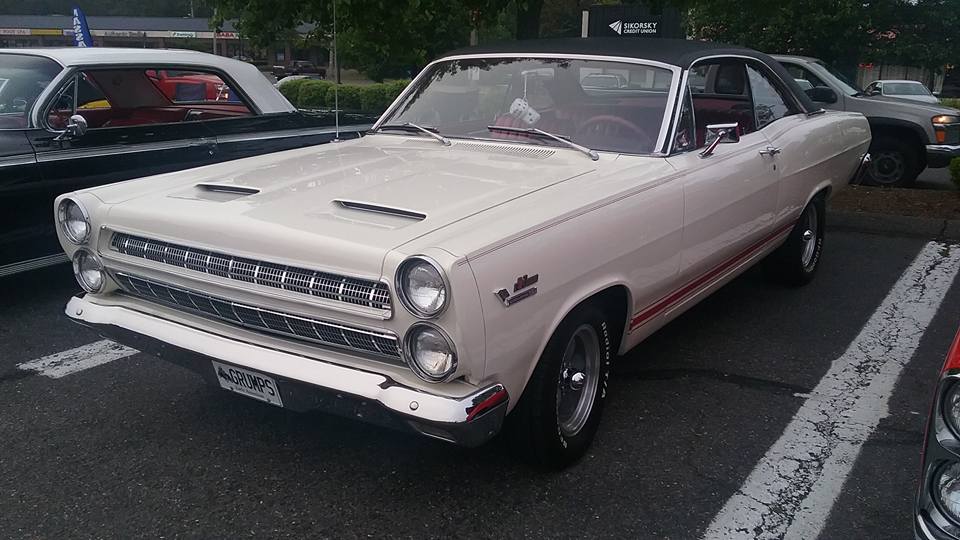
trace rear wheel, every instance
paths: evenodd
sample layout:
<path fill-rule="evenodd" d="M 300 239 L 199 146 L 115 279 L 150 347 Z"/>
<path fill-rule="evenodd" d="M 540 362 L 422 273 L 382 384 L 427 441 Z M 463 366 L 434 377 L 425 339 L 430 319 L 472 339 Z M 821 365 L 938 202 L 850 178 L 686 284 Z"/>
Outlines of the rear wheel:
<path fill-rule="evenodd" d="M 577 461 L 590 446 L 599 425 L 613 353 L 610 326 L 606 315 L 598 308 L 589 305 L 578 309 L 564 320 L 549 341 L 516 407 L 507 419 L 506 432 L 515 451 L 528 462 L 549 469 L 561 469 Z"/>
<path fill-rule="evenodd" d="M 817 195 L 805 208 L 784 244 L 771 254 L 767 261 L 767 270 L 773 278 L 790 286 L 799 286 L 811 282 L 818 268 L 823 248 L 825 232 L 825 196 Z"/>
<path fill-rule="evenodd" d="M 871 161 L 866 178 L 867 182 L 872 185 L 894 187 L 902 187 L 913 183 L 922 169 L 920 156 L 917 149 L 910 138 L 901 139 L 885 135 L 874 139 L 870 148 Z"/>

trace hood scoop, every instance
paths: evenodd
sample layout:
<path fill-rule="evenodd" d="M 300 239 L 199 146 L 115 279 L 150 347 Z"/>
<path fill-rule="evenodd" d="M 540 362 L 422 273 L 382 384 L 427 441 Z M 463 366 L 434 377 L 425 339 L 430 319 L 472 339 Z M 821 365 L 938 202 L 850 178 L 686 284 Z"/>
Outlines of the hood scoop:
<path fill-rule="evenodd" d="M 203 200 L 215 202 L 225 202 L 235 200 L 247 196 L 259 194 L 260 190 L 256 188 L 233 184 L 207 183 L 198 183 L 184 191 L 176 193 L 170 195 L 170 197 L 183 199 L 198 200 Z"/>
<path fill-rule="evenodd" d="M 412 210 L 366 202 L 339 199 L 334 201 L 335 204 L 342 208 L 355 211 L 373 213 L 377 214 L 397 217 L 415 221 L 423 221 L 428 216 L 424 213 Z"/>

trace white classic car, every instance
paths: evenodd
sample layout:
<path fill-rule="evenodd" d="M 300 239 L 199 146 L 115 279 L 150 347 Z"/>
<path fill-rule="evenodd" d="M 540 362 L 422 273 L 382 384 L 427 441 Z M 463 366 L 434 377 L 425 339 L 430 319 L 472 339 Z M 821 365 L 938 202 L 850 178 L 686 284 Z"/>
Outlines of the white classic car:
<path fill-rule="evenodd" d="M 563 467 L 585 453 L 598 427 L 612 360 L 755 263 L 766 258 L 772 271 L 788 284 L 803 284 L 815 274 L 823 247 L 825 200 L 862 170 L 871 136 L 862 114 L 817 110 L 778 63 L 755 51 L 691 41 L 572 39 L 467 49 L 431 62 L 362 139 L 256 157 L 66 194 L 55 202 L 60 238 L 86 293 L 70 299 L 66 315 L 112 339 L 189 367 L 217 386 L 278 406 L 299 410 L 319 408 L 414 430 L 425 435 L 465 445 L 480 445 L 505 428 L 522 454 L 547 467 Z M 597 74 L 614 74 L 625 82 L 612 88 L 581 84 Z"/>

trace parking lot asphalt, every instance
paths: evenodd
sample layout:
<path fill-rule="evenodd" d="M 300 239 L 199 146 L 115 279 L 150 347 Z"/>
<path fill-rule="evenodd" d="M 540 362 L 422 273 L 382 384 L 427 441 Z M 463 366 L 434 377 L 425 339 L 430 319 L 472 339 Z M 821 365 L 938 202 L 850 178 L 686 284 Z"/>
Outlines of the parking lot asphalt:
<path fill-rule="evenodd" d="M 617 361 L 602 425 L 593 449 L 580 463 L 561 473 L 543 473 L 515 461 L 501 440 L 472 450 L 321 414 L 297 414 L 207 387 L 194 374 L 139 353 L 55 379 L 18 368 L 20 364 L 97 341 L 101 338 L 64 320 L 61 308 L 77 288 L 67 266 L 0 280 L 0 538 L 204 538 L 517 537 L 700 538 L 780 437 L 838 357 L 842 356 L 928 241 L 923 239 L 834 231 L 829 234 L 821 272 L 810 286 L 792 290 L 769 282 L 758 268 L 747 272 Z M 904 367 L 880 423 L 865 442 L 826 520 L 820 538 L 907 538 L 912 536 L 912 511 L 924 424 L 940 365 L 960 320 L 960 289 L 954 283 L 935 293 L 944 298 L 910 358 L 897 359 Z"/>

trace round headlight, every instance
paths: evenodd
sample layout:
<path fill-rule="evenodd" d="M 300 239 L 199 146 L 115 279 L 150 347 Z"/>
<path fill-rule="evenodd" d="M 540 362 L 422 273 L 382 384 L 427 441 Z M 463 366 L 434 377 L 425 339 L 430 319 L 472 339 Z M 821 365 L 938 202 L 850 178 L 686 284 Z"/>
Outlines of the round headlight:
<path fill-rule="evenodd" d="M 942 509 L 954 522 L 960 522 L 960 463 L 954 462 L 941 468 L 934 485 L 934 491 Z"/>
<path fill-rule="evenodd" d="M 419 377 L 431 382 L 439 382 L 444 380 L 456 371 L 457 359 L 455 350 L 447 335 L 435 326 L 423 323 L 419 323 L 411 327 L 405 337 L 405 350 L 408 364 Z"/>
<path fill-rule="evenodd" d="M 418 256 L 409 258 L 400 265 L 397 274 L 397 285 L 401 301 L 407 309 L 417 316 L 425 318 L 438 316 L 445 308 L 448 294 L 446 280 L 439 266 L 433 260 Z"/>
<path fill-rule="evenodd" d="M 960 381 L 956 381 L 947 391 L 943 398 L 942 405 L 943 408 L 942 413 L 944 418 L 955 435 L 960 437 Z"/>
<path fill-rule="evenodd" d="M 65 236 L 74 244 L 80 245 L 87 241 L 90 235 L 91 227 L 87 213 L 78 203 L 71 199 L 65 199 L 60 202 L 57 211 L 58 223 Z"/>
<path fill-rule="evenodd" d="M 105 279 L 103 267 L 97 258 L 91 253 L 84 249 L 80 249 L 74 254 L 73 261 L 73 268 L 77 281 L 85 291 L 92 293 L 99 293 L 103 288 Z"/>

